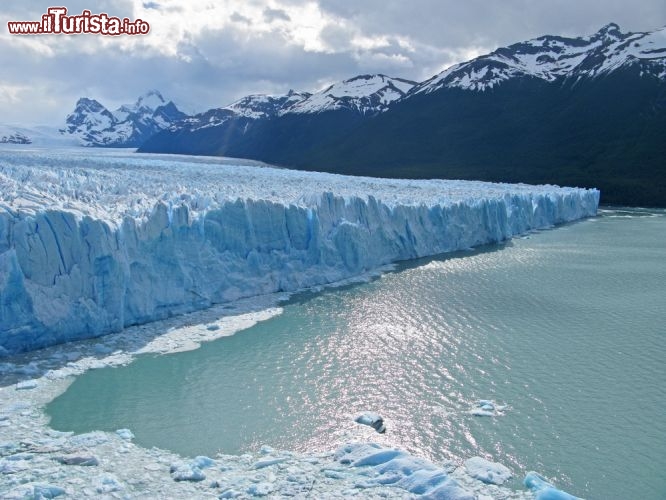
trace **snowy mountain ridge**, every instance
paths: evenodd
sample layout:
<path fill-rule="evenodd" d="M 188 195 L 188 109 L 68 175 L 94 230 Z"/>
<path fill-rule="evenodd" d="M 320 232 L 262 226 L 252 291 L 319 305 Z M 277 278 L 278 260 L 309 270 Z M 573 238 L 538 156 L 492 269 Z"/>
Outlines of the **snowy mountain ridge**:
<path fill-rule="evenodd" d="M 294 114 L 321 113 L 321 112 L 345 109 L 364 115 L 385 111 L 390 103 L 405 96 L 417 83 L 399 78 L 394 78 L 381 74 L 374 75 L 361 75 L 339 82 L 334 83 L 314 93 L 289 91 L 287 94 L 274 96 L 259 94 L 246 96 L 225 107 L 219 109 L 232 111 L 235 115 L 255 119 Z"/>
<path fill-rule="evenodd" d="M 146 139 L 159 131 L 167 128 L 177 121 L 183 119 L 186 115 L 179 110 L 172 101 L 167 102 L 157 90 L 152 90 L 138 98 L 135 103 L 121 106 L 113 112 L 94 99 L 84 98 L 79 99 L 73 112 L 67 116 L 65 128 L 61 129 L 61 134 L 76 137 L 82 145 L 88 146 L 137 147 Z"/>
<path fill-rule="evenodd" d="M 416 86 L 410 94 L 428 93 L 444 87 L 480 91 L 490 89 L 505 81 L 522 77 L 532 77 L 551 82 L 564 78 L 596 77 L 630 65 L 640 64 L 642 71 L 666 80 L 666 27 L 650 32 L 623 33 L 617 24 L 610 23 L 591 36 L 572 38 L 549 35 L 497 49 L 491 53 L 453 66 Z"/>
<path fill-rule="evenodd" d="M 219 126 L 233 119 L 259 120 L 279 116 L 283 110 L 311 96 L 309 93 L 290 90 L 287 94 L 281 95 L 251 94 L 240 99 L 223 108 L 214 108 L 186 118 L 175 124 L 171 125 L 170 129 L 176 129 L 183 127 L 193 130 Z"/>
<path fill-rule="evenodd" d="M 281 117 L 287 115 L 305 115 L 344 110 L 364 116 L 386 111 L 391 103 L 405 96 L 416 83 L 408 80 L 379 75 L 362 75 L 333 84 L 315 93 L 290 91 L 286 94 L 278 95 L 253 94 L 244 97 L 225 107 L 211 109 L 205 112 L 197 114 L 171 126 L 171 131 L 184 127 L 191 131 L 220 126 L 233 119 L 239 120 L 246 119 L 243 125 L 247 127 L 253 121 Z"/>
<path fill-rule="evenodd" d="M 284 109 L 280 114 L 317 113 L 331 110 L 348 109 L 364 115 L 377 113 L 385 111 L 391 103 L 405 96 L 416 84 L 415 82 L 399 78 L 394 78 L 381 74 L 374 75 L 361 75 L 331 85 Z"/>
<path fill-rule="evenodd" d="M 305 92 L 297 92 L 290 90 L 287 94 L 275 96 L 260 94 L 255 94 L 244 97 L 224 108 L 234 112 L 238 116 L 255 119 L 266 118 L 279 115 L 296 104 L 308 99 L 312 94 Z"/>

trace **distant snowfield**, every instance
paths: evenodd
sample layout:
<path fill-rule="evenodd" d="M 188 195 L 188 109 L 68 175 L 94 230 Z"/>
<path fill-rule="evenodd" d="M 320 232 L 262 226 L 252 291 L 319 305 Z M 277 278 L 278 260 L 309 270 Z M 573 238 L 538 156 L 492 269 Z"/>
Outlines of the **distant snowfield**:
<path fill-rule="evenodd" d="M 63 136 L 56 127 L 44 126 L 37 126 L 29 127 L 0 124 L 0 140 L 3 136 L 8 138 L 13 135 L 18 134 L 28 139 L 31 143 L 27 145 L 16 145 L 21 148 L 30 147 L 40 147 L 73 148 L 81 145 L 80 139 L 69 136 Z M 0 143 L 0 147 L 5 149 L 13 147 L 10 145 Z"/>
<path fill-rule="evenodd" d="M 505 240 L 515 235 L 596 214 L 599 197 L 598 190 L 443 180 L 419 181 L 378 179 L 286 170 L 239 160 L 134 154 L 128 150 L 9 148 L 0 148 L 0 294 L 3 298 L 0 319 L 0 355 L 120 331 L 124 328 L 252 296 L 303 289 L 351 278 L 397 261 L 433 255 Z"/>

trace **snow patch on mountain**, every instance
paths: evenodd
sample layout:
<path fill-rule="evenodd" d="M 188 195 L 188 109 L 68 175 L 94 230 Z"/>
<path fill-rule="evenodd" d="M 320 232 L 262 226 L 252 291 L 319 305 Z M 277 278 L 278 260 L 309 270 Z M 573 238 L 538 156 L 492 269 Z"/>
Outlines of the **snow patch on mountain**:
<path fill-rule="evenodd" d="M 171 126 L 171 130 L 188 129 L 192 131 L 205 128 L 221 126 L 232 120 L 239 122 L 241 127 L 247 128 L 254 120 L 262 120 L 292 114 L 308 114 L 329 111 L 346 110 L 363 115 L 375 114 L 386 110 L 391 103 L 405 96 L 417 82 L 380 75 L 362 75 L 332 85 L 313 94 L 306 92 L 296 92 L 292 90 L 283 95 L 274 95 L 254 94 L 246 96 L 225 107 L 213 109 L 193 116 Z"/>
<path fill-rule="evenodd" d="M 570 38 L 555 36 L 544 36 L 498 49 L 491 53 L 451 67 L 415 87 L 411 93 L 427 93 L 443 88 L 457 88 L 479 91 L 491 89 L 505 81 L 521 77 L 532 77 L 551 82 L 565 78 L 594 77 L 628 65 L 639 63 L 643 65 L 645 71 L 660 78 L 666 78 L 666 27 L 652 32 L 622 33 L 618 25 L 610 23 L 593 35 L 586 37 Z"/>

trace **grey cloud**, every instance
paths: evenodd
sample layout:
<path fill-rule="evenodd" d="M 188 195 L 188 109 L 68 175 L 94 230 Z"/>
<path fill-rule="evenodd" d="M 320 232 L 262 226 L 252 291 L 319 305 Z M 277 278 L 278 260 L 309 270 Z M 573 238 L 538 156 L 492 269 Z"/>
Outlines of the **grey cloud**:
<path fill-rule="evenodd" d="M 274 9 L 266 7 L 263 12 L 263 16 L 265 21 L 271 23 L 277 20 L 288 21 L 286 22 L 292 21 L 288 14 L 284 10 L 280 9 Z"/>
<path fill-rule="evenodd" d="M 540 2 L 529 0 L 507 0 L 490 2 L 486 0 L 417 0 L 408 3 L 397 0 L 366 0 L 361 4 L 355 0 L 319 0 L 320 7 L 328 13 L 351 21 L 365 33 L 385 33 L 408 36 L 420 42 L 437 46 L 463 46 L 473 44 L 480 44 L 492 46 L 504 45 L 545 34 L 579 35 L 594 32 L 611 21 L 617 22 L 625 30 L 633 31 L 654 29 L 666 24 L 666 3 L 662 1 L 648 0 L 642 2 L 640 7 L 631 6 L 624 0 L 560 0 L 556 2 Z"/>
<path fill-rule="evenodd" d="M 237 12 L 233 12 L 231 16 L 230 15 L 230 20 L 235 23 L 241 23 L 249 25 L 251 24 L 251 20 L 247 17 L 242 15 Z"/>
<path fill-rule="evenodd" d="M 334 47 L 338 50 L 344 50 L 351 47 L 351 40 L 354 34 L 350 28 L 337 25 L 327 25 L 320 34 L 322 41 L 328 45 Z"/>

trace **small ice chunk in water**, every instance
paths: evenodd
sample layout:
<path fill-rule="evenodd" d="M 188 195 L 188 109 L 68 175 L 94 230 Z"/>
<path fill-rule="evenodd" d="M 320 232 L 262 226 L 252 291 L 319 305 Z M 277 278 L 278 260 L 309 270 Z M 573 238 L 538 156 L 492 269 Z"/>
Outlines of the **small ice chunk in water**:
<path fill-rule="evenodd" d="M 470 409 L 470 414 L 477 416 L 491 417 L 498 416 L 502 416 L 504 411 L 507 409 L 507 405 L 499 405 L 495 402 L 491 400 L 481 399 L 475 403 L 474 408 Z"/>
<path fill-rule="evenodd" d="M 101 494 L 105 494 L 120 491 L 124 489 L 124 487 L 117 478 L 117 477 L 111 474 L 107 474 L 99 477 L 95 481 L 97 493 Z"/>
<path fill-rule="evenodd" d="M 535 493 L 535 500 L 580 500 L 579 497 L 576 497 L 556 488 L 542 476 L 535 472 L 532 471 L 527 473 L 524 480 L 524 485 Z"/>
<path fill-rule="evenodd" d="M 465 461 L 465 468 L 470 476 L 487 484 L 492 484 L 501 485 L 513 476 L 512 475 L 511 471 L 505 466 L 499 463 L 491 462 L 480 457 L 473 457 Z"/>
<path fill-rule="evenodd" d="M 19 486 L 7 492 L 3 493 L 3 499 L 52 499 L 66 494 L 66 490 L 58 486 L 40 483 L 33 483 Z"/>
<path fill-rule="evenodd" d="M 379 433 L 385 433 L 386 429 L 383 418 L 378 414 L 374 412 L 365 412 L 360 414 L 355 418 L 355 422 L 372 427 Z"/>
<path fill-rule="evenodd" d="M 470 411 L 471 414 L 475 416 L 480 416 L 491 417 L 495 416 L 495 412 L 482 409 L 483 408 L 475 408 Z"/>
<path fill-rule="evenodd" d="M 119 437 L 127 441 L 130 441 L 135 437 L 133 433 L 128 429 L 119 429 L 115 432 Z"/>
<path fill-rule="evenodd" d="M 247 490 L 247 493 L 254 496 L 265 496 L 270 494 L 274 491 L 275 487 L 272 483 L 266 482 L 262 482 L 251 485 Z"/>
<path fill-rule="evenodd" d="M 79 454 L 75 454 L 64 455 L 53 458 L 58 462 L 64 465 L 93 466 L 99 465 L 99 461 L 97 457 L 93 455 Z"/>
<path fill-rule="evenodd" d="M 227 489 L 218 497 L 221 499 L 232 499 L 238 497 L 242 495 L 242 493 L 236 490 L 232 489 Z"/>
<path fill-rule="evenodd" d="M 192 467 L 197 467 L 200 469 L 204 469 L 212 466 L 215 465 L 215 461 L 212 459 L 206 456 L 198 456 L 193 459 L 191 463 Z"/>
<path fill-rule="evenodd" d="M 205 475 L 200 468 L 193 465 L 184 463 L 173 463 L 170 468 L 170 472 L 173 479 L 178 482 L 181 481 L 187 481 L 198 482 L 206 479 Z"/>
<path fill-rule="evenodd" d="M 287 460 L 287 457 L 279 457 L 275 458 L 271 458 L 263 460 L 260 460 L 254 463 L 253 468 L 258 469 L 259 469 L 272 466 L 283 462 Z"/>

